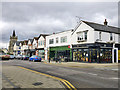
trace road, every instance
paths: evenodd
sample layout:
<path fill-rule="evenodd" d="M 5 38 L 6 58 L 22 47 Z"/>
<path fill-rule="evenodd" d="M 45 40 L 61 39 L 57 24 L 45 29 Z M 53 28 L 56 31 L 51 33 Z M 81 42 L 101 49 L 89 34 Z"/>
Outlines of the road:
<path fill-rule="evenodd" d="M 12 66 L 16 67 L 20 66 L 28 69 L 49 75 L 56 77 L 58 77 L 68 81 L 76 88 L 118 88 L 118 70 L 106 69 L 102 69 L 90 67 L 89 68 L 85 67 L 87 68 L 82 68 L 64 67 L 50 64 L 46 64 L 42 62 L 33 62 L 18 60 L 11 60 L 7 61 L 3 61 L 2 63 L 2 66 Z"/>

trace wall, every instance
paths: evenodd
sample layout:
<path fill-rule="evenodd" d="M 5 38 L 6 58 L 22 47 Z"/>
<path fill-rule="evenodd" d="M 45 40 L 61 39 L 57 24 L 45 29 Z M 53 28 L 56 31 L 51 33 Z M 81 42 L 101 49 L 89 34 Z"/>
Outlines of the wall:
<path fill-rule="evenodd" d="M 110 39 L 110 33 L 108 32 L 101 32 L 101 41 L 99 42 L 108 43 L 106 42 L 111 42 Z M 117 43 L 119 42 L 118 38 L 118 34 L 112 33 L 113 38 L 112 43 L 114 40 L 116 44 Z M 99 32 L 101 31 L 94 31 L 94 36 L 95 34 L 94 39 L 95 42 L 98 38 L 99 40 Z"/>
<path fill-rule="evenodd" d="M 71 44 L 71 35 L 72 31 L 70 30 L 68 31 L 62 32 L 50 35 L 51 36 L 46 36 L 46 47 L 50 47 L 59 46 L 66 46 Z M 65 37 L 63 36 L 67 36 L 67 42 L 63 43 L 61 43 L 61 37 Z M 54 44 L 49 44 L 49 39 L 54 39 Z M 56 38 L 58 37 L 59 42 L 57 44 L 56 42 Z"/>

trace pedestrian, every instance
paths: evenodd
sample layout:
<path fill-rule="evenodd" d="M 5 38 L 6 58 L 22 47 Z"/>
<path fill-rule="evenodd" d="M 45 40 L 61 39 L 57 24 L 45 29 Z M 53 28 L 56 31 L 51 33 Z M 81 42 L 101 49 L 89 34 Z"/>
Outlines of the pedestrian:
<path fill-rule="evenodd" d="M 59 63 L 61 63 L 62 56 L 60 56 Z"/>
<path fill-rule="evenodd" d="M 57 62 L 57 58 L 55 58 L 56 64 Z"/>
<path fill-rule="evenodd" d="M 49 64 L 50 62 L 50 57 L 49 59 Z"/>

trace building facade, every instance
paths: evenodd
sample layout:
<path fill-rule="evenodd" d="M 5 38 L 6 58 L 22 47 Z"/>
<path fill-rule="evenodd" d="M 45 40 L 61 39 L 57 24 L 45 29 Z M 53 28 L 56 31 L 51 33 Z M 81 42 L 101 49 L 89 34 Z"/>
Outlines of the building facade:
<path fill-rule="evenodd" d="M 72 60 L 71 47 L 70 49 L 71 45 L 71 35 L 73 31 L 74 30 L 67 30 L 69 31 L 65 31 L 57 33 L 53 33 L 52 35 L 46 36 L 46 46 L 45 55 L 45 59 L 49 60 L 48 59 L 54 60 L 58 59 L 62 59 L 62 61 L 71 61 Z"/>
<path fill-rule="evenodd" d="M 72 43 L 72 55 L 73 61 L 88 62 L 105 63 L 118 62 L 118 58 L 119 54 L 118 53 L 120 49 L 119 47 L 120 45 L 119 36 L 120 38 L 120 29 L 115 27 L 109 26 L 108 27 L 107 22 L 105 19 L 104 25 L 99 24 L 91 22 L 81 21 L 79 25 L 74 31 L 72 34 L 71 43 Z"/>
<path fill-rule="evenodd" d="M 46 47 L 45 49 L 46 45 L 46 36 L 48 36 L 48 34 L 40 34 L 38 38 L 38 43 L 36 51 L 36 55 L 41 57 L 43 61 L 44 59 L 45 61 L 45 51 Z"/>

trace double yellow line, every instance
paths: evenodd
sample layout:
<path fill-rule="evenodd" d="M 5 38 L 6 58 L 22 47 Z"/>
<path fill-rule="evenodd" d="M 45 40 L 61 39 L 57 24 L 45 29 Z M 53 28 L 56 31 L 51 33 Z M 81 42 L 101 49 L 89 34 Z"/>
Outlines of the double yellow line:
<path fill-rule="evenodd" d="M 63 83 L 65 84 L 63 85 L 66 85 L 68 89 L 73 90 L 71 89 L 76 90 L 77 90 L 70 82 L 64 79 L 63 79 L 53 76 L 43 73 L 39 72 L 29 69 L 19 66 L 18 67 L 23 69 L 26 70 L 36 73 L 49 77 L 60 81 Z"/>

